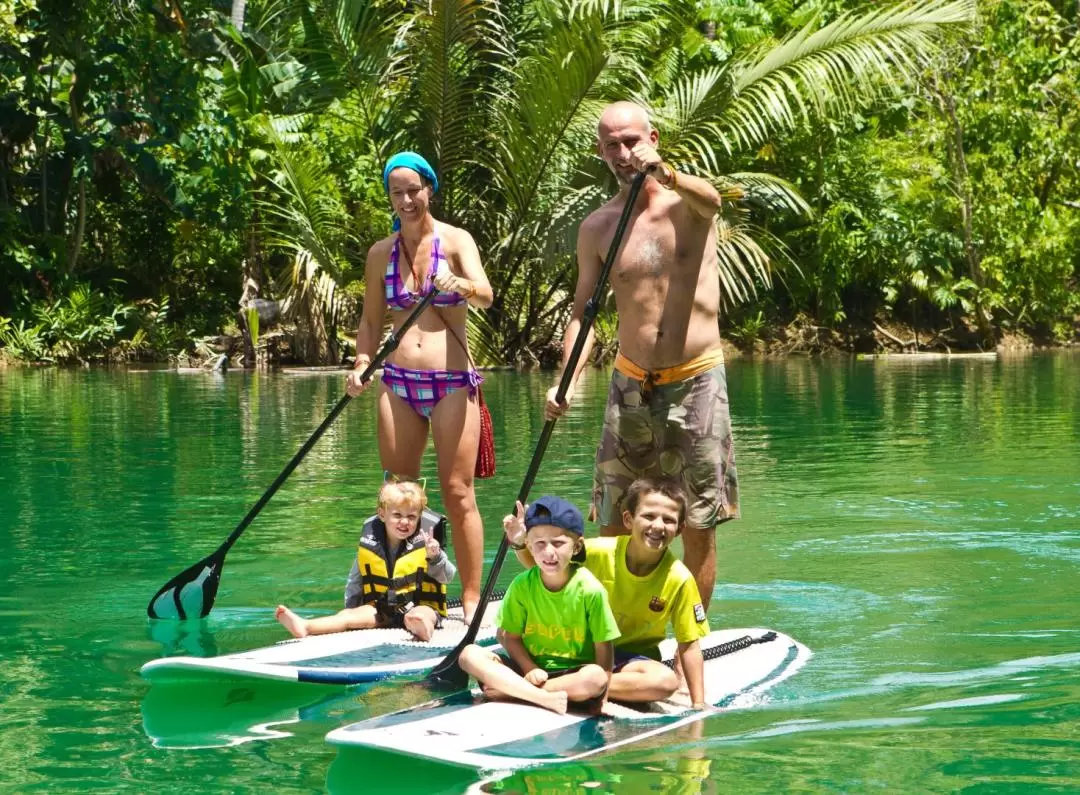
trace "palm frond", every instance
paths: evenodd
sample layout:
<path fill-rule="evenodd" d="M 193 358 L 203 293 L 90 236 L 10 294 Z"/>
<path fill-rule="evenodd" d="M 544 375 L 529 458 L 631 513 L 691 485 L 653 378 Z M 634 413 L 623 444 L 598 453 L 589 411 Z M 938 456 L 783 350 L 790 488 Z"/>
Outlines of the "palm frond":
<path fill-rule="evenodd" d="M 432 14 L 417 24 L 410 45 L 419 55 L 417 64 L 409 76 L 416 88 L 415 102 L 421 110 L 415 130 L 418 148 L 433 159 L 446 187 L 442 196 L 444 211 L 451 221 L 457 218 L 457 176 L 463 165 L 475 155 L 477 102 L 482 88 L 482 78 L 492 68 L 500 49 L 500 41 L 506 37 L 495 0 L 437 0 L 431 4 Z"/>
<path fill-rule="evenodd" d="M 740 198 L 769 212 L 786 212 L 809 218 L 813 216 L 813 210 L 795 187 L 789 181 L 772 174 L 756 172 L 738 172 L 727 174 L 721 181 L 741 190 L 744 195 Z"/>
<path fill-rule="evenodd" d="M 811 23 L 773 46 L 761 47 L 731 64 L 731 102 L 725 104 L 715 123 L 743 150 L 763 142 L 773 133 L 790 130 L 810 117 L 833 111 L 847 112 L 879 96 L 881 92 L 910 82 L 938 48 L 943 26 L 970 23 L 975 17 L 975 0 L 916 0 L 858 15 L 847 13 L 817 31 Z"/>
<path fill-rule="evenodd" d="M 717 246 L 716 250 L 722 297 L 727 306 L 745 302 L 756 293 L 758 284 L 766 285 L 770 284 L 770 258 L 744 224 L 731 224 L 727 219 L 718 218 L 716 222 L 717 228 Z"/>
<path fill-rule="evenodd" d="M 847 14 L 819 29 L 814 22 L 777 43 L 764 43 L 724 65 L 708 68 L 680 79 L 666 94 L 659 107 L 669 151 L 691 163 L 700 163 L 713 174 L 722 173 L 721 159 L 758 146 L 773 135 L 791 130 L 811 117 L 835 111 L 848 112 L 907 82 L 937 49 L 943 26 L 971 22 L 974 12 L 974 0 L 913 0 L 858 16 Z"/>
<path fill-rule="evenodd" d="M 275 161 L 278 169 L 270 176 L 278 191 L 277 195 L 258 202 L 264 221 L 266 240 L 270 245 L 290 250 L 307 252 L 324 271 L 335 276 L 339 274 L 343 260 L 341 252 L 352 235 L 347 214 L 328 170 L 328 165 L 321 155 L 305 145 L 293 146 L 285 144 L 267 124 L 268 135 L 275 144 Z"/>
<path fill-rule="evenodd" d="M 546 40 L 544 50 L 527 56 L 515 65 L 513 81 L 500 95 L 493 96 L 489 128 L 490 162 L 475 164 L 488 170 L 492 190 L 501 195 L 508 229 L 516 230 L 537 211 L 536 201 L 546 206 L 574 176 L 574 164 L 583 153 L 591 151 L 595 140 L 595 122 L 600 113 L 602 80 L 609 58 L 599 25 L 594 21 L 558 29 Z"/>

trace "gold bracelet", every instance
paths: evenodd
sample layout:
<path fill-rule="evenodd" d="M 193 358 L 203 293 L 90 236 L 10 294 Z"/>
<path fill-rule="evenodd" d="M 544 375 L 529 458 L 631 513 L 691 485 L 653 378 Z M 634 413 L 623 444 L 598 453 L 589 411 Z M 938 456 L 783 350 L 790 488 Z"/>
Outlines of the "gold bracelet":
<path fill-rule="evenodd" d="M 467 292 L 461 291 L 459 289 L 459 295 L 468 300 L 474 297 L 477 293 L 477 289 L 474 282 L 472 280 L 464 279 L 468 284 Z"/>
<path fill-rule="evenodd" d="M 354 370 L 362 369 L 361 362 L 363 362 L 363 367 L 365 368 L 370 365 L 371 361 L 370 357 L 356 357 L 354 360 Z"/>

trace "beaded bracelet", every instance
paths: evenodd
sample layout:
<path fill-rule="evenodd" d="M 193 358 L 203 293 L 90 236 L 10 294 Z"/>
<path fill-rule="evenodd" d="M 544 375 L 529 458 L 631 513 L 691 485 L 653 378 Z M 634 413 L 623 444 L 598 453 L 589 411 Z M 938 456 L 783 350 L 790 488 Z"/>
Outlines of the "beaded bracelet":
<path fill-rule="evenodd" d="M 666 188 L 670 190 L 675 190 L 677 186 L 677 173 L 675 169 L 667 163 L 662 161 L 663 167 L 667 170 L 670 175 L 670 179 L 669 183 L 660 183 Z"/>

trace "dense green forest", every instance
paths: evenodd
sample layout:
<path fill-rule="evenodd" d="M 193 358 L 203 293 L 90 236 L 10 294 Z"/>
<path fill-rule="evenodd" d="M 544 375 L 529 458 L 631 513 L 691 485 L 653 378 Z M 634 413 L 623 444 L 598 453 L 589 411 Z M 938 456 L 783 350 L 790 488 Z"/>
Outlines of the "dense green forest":
<path fill-rule="evenodd" d="M 360 305 L 365 249 L 390 229 L 380 166 L 393 151 L 412 147 L 428 156 L 441 174 L 437 217 L 470 229 L 479 245 L 497 297 L 492 309 L 471 315 L 471 336 L 483 364 L 551 363 L 568 307 L 577 224 L 614 189 L 593 147 L 598 109 L 610 99 L 633 98 L 651 108 L 666 159 L 715 182 L 726 201 L 719 234 L 725 335 L 742 346 L 782 350 L 911 344 L 912 333 L 922 347 L 987 348 L 1010 334 L 1059 344 L 1076 339 L 1080 296 L 1080 0 L 917 0 L 895 4 L 813 0 L 0 0 L 0 360 L 74 362 L 195 357 L 235 343 L 235 355 L 333 364 L 346 356 Z M 611 353 L 611 307 L 599 318 L 600 354 Z"/>

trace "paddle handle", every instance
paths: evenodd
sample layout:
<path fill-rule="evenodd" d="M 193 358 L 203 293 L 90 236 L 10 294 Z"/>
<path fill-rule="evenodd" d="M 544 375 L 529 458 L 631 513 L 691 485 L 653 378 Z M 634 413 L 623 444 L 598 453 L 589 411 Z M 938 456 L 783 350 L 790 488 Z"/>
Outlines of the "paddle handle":
<path fill-rule="evenodd" d="M 619 219 L 612 241 L 592 295 L 586 304 L 581 325 L 566 363 L 556 393 L 556 403 L 562 403 L 571 384 L 581 355 L 603 298 L 609 276 L 638 197 L 647 175 L 639 172 L 632 182 L 627 200 Z M 495 555 L 474 616 L 465 636 L 458 646 L 433 672 L 432 677 L 445 678 L 457 665 L 457 658 L 464 647 L 474 641 L 479 631 L 482 615 L 488 603 L 509 547 L 508 540 L 504 534 Z M 545 423 L 538 440 L 528 469 L 519 490 L 517 500 L 524 506 L 537 475 L 557 419 L 549 419 Z"/>

